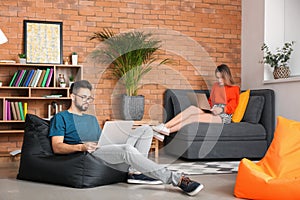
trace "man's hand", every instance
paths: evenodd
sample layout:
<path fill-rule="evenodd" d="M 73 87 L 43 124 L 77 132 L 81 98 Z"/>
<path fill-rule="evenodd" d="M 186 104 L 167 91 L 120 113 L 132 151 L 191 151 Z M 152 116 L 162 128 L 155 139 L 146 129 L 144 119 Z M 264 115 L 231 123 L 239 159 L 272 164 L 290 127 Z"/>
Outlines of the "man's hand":
<path fill-rule="evenodd" d="M 86 142 L 83 144 L 84 150 L 82 151 L 88 151 L 90 153 L 94 152 L 97 148 L 98 148 L 97 143 L 93 142 Z"/>

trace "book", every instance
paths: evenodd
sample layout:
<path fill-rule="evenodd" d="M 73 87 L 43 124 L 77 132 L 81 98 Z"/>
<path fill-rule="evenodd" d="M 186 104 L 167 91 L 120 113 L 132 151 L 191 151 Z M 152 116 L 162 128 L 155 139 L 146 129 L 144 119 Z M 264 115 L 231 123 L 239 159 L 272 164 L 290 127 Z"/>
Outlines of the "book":
<path fill-rule="evenodd" d="M 46 87 L 50 87 L 48 86 L 50 85 L 53 74 L 54 69 L 52 68 L 51 67 L 49 74 L 46 84 Z"/>
<path fill-rule="evenodd" d="M 37 70 L 34 70 L 34 72 L 28 85 L 28 87 L 32 87 L 32 84 L 37 73 Z"/>
<path fill-rule="evenodd" d="M 14 102 L 10 102 L 11 105 L 12 115 L 13 116 L 12 119 L 17 120 L 18 119 L 16 111 Z"/>
<path fill-rule="evenodd" d="M 26 119 L 24 117 L 24 113 L 23 109 L 22 102 L 18 102 L 19 109 L 20 113 L 21 120 L 22 120 Z"/>
<path fill-rule="evenodd" d="M 21 120 L 20 112 L 18 102 L 14 102 L 15 107 L 17 116 L 17 120 Z"/>
<path fill-rule="evenodd" d="M 24 111 L 23 114 L 24 112 L 24 118 L 25 120 L 28 108 L 28 103 L 26 102 L 24 102 L 24 109 L 23 107 Z"/>
<path fill-rule="evenodd" d="M 28 86 L 30 82 L 30 80 L 31 80 L 35 70 L 31 69 L 33 70 L 30 70 L 29 74 L 26 81 L 25 82 L 24 87 L 28 87 Z"/>
<path fill-rule="evenodd" d="M 157 139 L 162 142 L 164 141 L 165 136 L 155 131 L 153 131 L 153 137 Z"/>
<path fill-rule="evenodd" d="M 9 84 L 10 87 L 14 85 L 13 84 L 16 78 L 19 71 L 18 69 L 14 74 Z"/>
<path fill-rule="evenodd" d="M 7 120 L 11 120 L 11 110 L 10 103 L 11 102 L 7 101 Z"/>
<path fill-rule="evenodd" d="M 37 85 L 42 73 L 42 70 L 40 69 L 38 69 L 37 75 L 34 81 L 33 86 L 33 87 L 37 87 Z"/>
<path fill-rule="evenodd" d="M 25 71 L 23 70 L 22 69 L 18 76 L 17 80 L 14 85 L 15 87 L 19 87 L 18 86 L 23 76 Z"/>
<path fill-rule="evenodd" d="M 5 100 L 5 105 L 3 106 L 5 106 L 4 119 L 5 120 L 7 120 L 7 112 L 8 114 L 7 102 L 9 101 Z"/>
<path fill-rule="evenodd" d="M 15 86 L 16 82 L 17 82 L 18 78 L 20 75 L 22 71 L 23 70 L 17 70 L 17 74 L 11 85 L 11 86 Z"/>
<path fill-rule="evenodd" d="M 40 77 L 37 84 L 37 87 L 41 87 L 43 79 L 45 75 L 46 71 L 47 70 L 43 69 Z"/>
<path fill-rule="evenodd" d="M 41 84 L 41 87 L 45 87 L 49 74 L 50 70 L 50 68 L 47 68 L 44 76 Z"/>
<path fill-rule="evenodd" d="M 25 70 L 23 77 L 19 84 L 19 87 L 23 87 L 24 83 L 26 78 L 28 78 L 29 73 L 28 75 L 29 70 Z"/>

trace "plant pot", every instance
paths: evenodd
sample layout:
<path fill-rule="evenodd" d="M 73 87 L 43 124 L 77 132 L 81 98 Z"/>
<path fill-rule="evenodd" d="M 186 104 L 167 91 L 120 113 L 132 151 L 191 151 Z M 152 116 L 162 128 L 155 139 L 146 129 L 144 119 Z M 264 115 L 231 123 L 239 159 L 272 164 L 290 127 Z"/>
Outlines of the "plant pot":
<path fill-rule="evenodd" d="M 26 58 L 19 58 L 19 63 L 22 64 L 26 64 Z"/>
<path fill-rule="evenodd" d="M 63 88 L 65 88 L 66 87 L 66 83 L 60 83 L 60 87 Z"/>
<path fill-rule="evenodd" d="M 290 76 L 290 71 L 289 67 L 283 66 L 279 66 L 281 67 L 275 67 L 273 73 L 274 79 L 287 78 Z"/>
<path fill-rule="evenodd" d="M 144 112 L 144 96 L 141 95 L 137 96 L 130 96 L 124 95 L 122 96 L 121 107 L 121 116 L 123 120 L 140 120 L 143 118 Z"/>
<path fill-rule="evenodd" d="M 77 65 L 78 63 L 78 55 L 72 55 L 72 65 Z"/>

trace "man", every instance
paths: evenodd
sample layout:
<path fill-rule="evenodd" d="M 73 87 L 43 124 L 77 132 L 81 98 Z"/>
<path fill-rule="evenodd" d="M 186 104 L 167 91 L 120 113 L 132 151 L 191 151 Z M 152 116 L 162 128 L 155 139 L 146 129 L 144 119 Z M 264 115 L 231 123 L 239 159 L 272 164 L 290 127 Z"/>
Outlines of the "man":
<path fill-rule="evenodd" d="M 135 131 L 140 133 L 136 140 L 130 139 L 127 140 L 133 140 L 124 144 L 119 144 L 99 146 L 94 142 L 82 142 L 85 141 L 97 141 L 101 133 L 96 117 L 84 113 L 93 101 L 93 97 L 91 95 L 92 86 L 87 80 L 82 80 L 72 84 L 70 91 L 72 102 L 71 107 L 66 111 L 60 112 L 53 117 L 50 124 L 50 131 L 49 135 L 52 141 L 52 146 L 54 153 L 63 154 L 73 153 L 79 151 L 87 151 L 91 153 L 96 157 L 110 164 L 127 164 L 131 167 L 143 173 L 142 178 L 139 179 L 147 179 L 148 182 L 160 180 L 166 184 L 172 184 L 179 187 L 187 194 L 193 196 L 203 189 L 203 185 L 191 180 L 180 173 L 171 171 L 157 164 L 146 157 L 144 152 L 140 152 L 133 144 L 141 143 L 142 138 L 150 132 L 151 138 L 145 140 L 144 144 L 152 140 L 153 133 L 150 127 Z M 133 173 L 128 174 L 130 180 L 133 174 Z"/>

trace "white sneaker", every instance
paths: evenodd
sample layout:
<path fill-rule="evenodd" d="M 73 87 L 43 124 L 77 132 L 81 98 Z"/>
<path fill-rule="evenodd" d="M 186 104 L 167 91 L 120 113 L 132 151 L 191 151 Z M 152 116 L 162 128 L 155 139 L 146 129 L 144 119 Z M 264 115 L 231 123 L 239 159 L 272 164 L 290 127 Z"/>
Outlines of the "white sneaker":
<path fill-rule="evenodd" d="M 169 130 L 165 125 L 165 124 L 162 123 L 156 126 L 154 126 L 152 127 L 154 131 L 159 132 L 157 133 L 161 133 L 165 135 L 169 136 L 170 132 L 170 128 Z"/>

